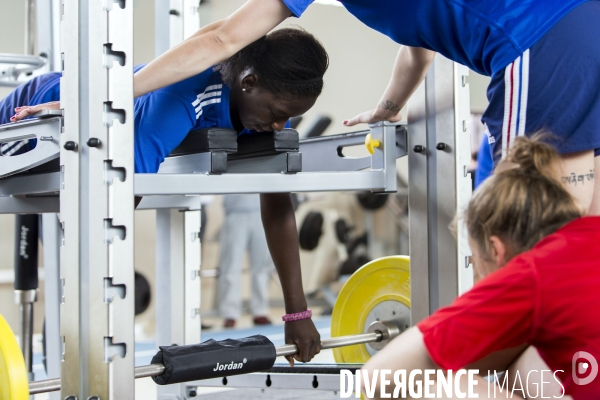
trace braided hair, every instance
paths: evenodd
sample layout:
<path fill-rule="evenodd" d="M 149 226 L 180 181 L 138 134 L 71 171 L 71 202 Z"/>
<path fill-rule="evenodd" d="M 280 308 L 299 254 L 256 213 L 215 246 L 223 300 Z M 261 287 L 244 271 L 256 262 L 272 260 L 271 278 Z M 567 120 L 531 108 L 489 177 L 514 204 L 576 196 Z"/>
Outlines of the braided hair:
<path fill-rule="evenodd" d="M 228 59 L 218 64 L 215 69 L 220 71 L 223 81 L 231 87 L 236 78 L 246 69 L 251 68 L 257 76 L 261 86 L 267 90 L 277 95 L 286 95 L 296 97 L 310 97 L 315 98 L 319 96 L 323 87 L 323 77 L 328 67 L 328 54 L 320 42 L 311 34 L 300 28 L 284 28 L 272 32 L 244 48 Z"/>

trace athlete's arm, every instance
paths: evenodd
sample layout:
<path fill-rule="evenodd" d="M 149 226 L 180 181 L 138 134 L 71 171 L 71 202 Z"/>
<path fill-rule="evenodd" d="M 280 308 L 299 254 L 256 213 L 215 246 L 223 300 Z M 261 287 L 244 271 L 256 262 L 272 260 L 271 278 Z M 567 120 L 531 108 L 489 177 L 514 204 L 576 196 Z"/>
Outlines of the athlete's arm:
<path fill-rule="evenodd" d="M 508 369 L 507 373 L 508 377 L 507 381 L 512 383 L 517 382 L 518 386 L 521 382 L 524 386 L 524 393 L 536 393 L 536 390 L 545 394 L 545 398 L 560 398 L 564 400 L 572 400 L 572 396 L 564 395 L 564 387 L 559 383 L 552 373 L 550 373 L 551 369 L 540 356 L 537 350 L 533 346 L 529 346 L 521 355 Z M 543 376 L 541 371 L 545 371 L 545 377 Z M 519 377 L 527 377 L 522 379 Z"/>
<path fill-rule="evenodd" d="M 418 394 L 420 385 L 423 395 L 425 391 L 424 373 L 428 370 L 435 370 L 435 374 L 429 375 L 432 384 L 428 391 L 432 393 L 437 393 L 437 372 L 440 368 L 431 358 L 424 342 L 422 333 L 416 326 L 406 331 L 391 342 L 385 347 L 386 351 L 380 351 L 367 362 L 361 369 L 367 373 L 368 384 L 363 378 L 361 382 L 362 390 L 366 398 L 374 400 L 388 398 L 403 398 L 401 390 L 394 381 L 394 372 L 399 371 L 404 371 L 404 382 L 407 394 L 411 394 L 408 387 L 411 371 L 419 370 L 414 376 L 413 387 Z M 459 387 L 453 390 L 453 395 L 447 397 L 442 390 L 442 397 L 435 397 L 442 399 L 464 398 L 460 393 L 468 393 L 470 388 L 480 398 L 487 398 L 488 390 L 488 382 L 476 374 L 473 378 L 476 382 L 473 386 L 469 386 L 468 375 L 464 374 L 460 378 L 460 383 L 453 377 L 453 383 Z M 385 378 L 391 382 L 385 387 L 381 387 L 381 374 L 385 369 L 390 371 Z M 498 398 L 523 399 L 516 395 L 509 397 L 506 389 L 503 394 L 501 391 Z M 480 375 L 485 375 L 485 370 L 480 369 Z M 402 382 L 402 377 L 397 380 Z M 398 389 L 398 393 L 393 392 Z M 374 390 L 372 387 L 375 382 Z"/>
<path fill-rule="evenodd" d="M 56 101 L 45 103 L 39 104 L 34 106 L 22 105 L 17 109 L 15 109 L 15 115 L 11 118 L 11 122 L 16 122 L 33 115 L 41 111 L 48 110 L 60 110 L 60 102 Z"/>
<path fill-rule="evenodd" d="M 394 371 L 403 370 L 405 374 L 405 382 L 408 382 L 409 374 L 414 370 L 436 369 L 438 368 L 429 355 L 423 340 L 423 336 L 417 327 L 412 327 L 393 340 L 385 347 L 385 351 L 379 351 L 362 367 L 362 371 L 366 371 L 369 382 L 361 381 L 362 391 L 366 394 L 366 398 L 373 399 L 386 398 L 386 394 L 391 394 L 394 399 L 393 392 L 396 386 L 394 383 Z M 382 370 L 387 370 L 391 371 L 391 375 L 387 375 L 386 379 L 390 381 L 390 385 L 384 388 L 381 387 L 381 380 L 380 375 Z M 372 382 L 375 382 L 375 388 L 372 390 Z"/>
<path fill-rule="evenodd" d="M 285 313 L 295 313 L 307 310 L 307 304 L 302 285 L 299 252 L 298 237 L 293 206 L 288 193 L 272 193 L 260 195 L 262 220 L 270 253 L 278 273 L 284 297 Z M 299 349 L 299 355 L 287 358 L 293 365 L 293 358 L 299 361 L 307 362 L 315 356 L 320 350 L 320 336 L 311 319 L 305 319 L 285 323 L 285 335 L 286 343 L 295 343 Z"/>
<path fill-rule="evenodd" d="M 195 75 L 228 58 L 246 46 L 263 36 L 292 14 L 282 0 L 250 0 L 233 14 L 227 18 L 207 26 L 194 35 L 157 58 L 136 74 L 134 78 L 134 93 L 136 97 L 180 81 Z"/>
<path fill-rule="evenodd" d="M 435 56 L 435 52 L 426 49 L 415 47 L 402 46 L 399 51 L 395 62 L 391 79 L 380 101 L 375 109 L 360 114 L 343 123 L 347 126 L 352 126 L 361 123 L 372 123 L 382 121 L 398 122 L 401 118 L 400 111 L 417 88 L 425 76 L 429 67 Z"/>
<path fill-rule="evenodd" d="M 134 75 L 134 96 L 137 97 L 152 91 L 175 83 L 195 75 L 228 58 L 246 46 L 263 36 L 292 14 L 282 0 L 250 0 L 239 9 L 226 19 L 212 23 L 201 29 L 183 42 L 164 53 Z M 47 110 L 60 109 L 60 102 L 53 102 L 30 107 L 24 106 L 15 116 L 14 121 L 19 121 L 40 111 Z"/>

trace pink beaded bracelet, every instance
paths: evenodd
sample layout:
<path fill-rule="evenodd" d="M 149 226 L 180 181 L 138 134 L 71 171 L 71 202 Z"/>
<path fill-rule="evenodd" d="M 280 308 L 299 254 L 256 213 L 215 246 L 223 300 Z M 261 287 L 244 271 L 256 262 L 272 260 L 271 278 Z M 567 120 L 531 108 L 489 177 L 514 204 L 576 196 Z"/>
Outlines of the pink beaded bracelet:
<path fill-rule="evenodd" d="M 308 319 L 312 317 L 312 310 L 308 309 L 306 311 L 298 312 L 299 313 L 286 314 L 282 316 L 282 320 L 285 322 L 297 321 L 298 320 Z"/>

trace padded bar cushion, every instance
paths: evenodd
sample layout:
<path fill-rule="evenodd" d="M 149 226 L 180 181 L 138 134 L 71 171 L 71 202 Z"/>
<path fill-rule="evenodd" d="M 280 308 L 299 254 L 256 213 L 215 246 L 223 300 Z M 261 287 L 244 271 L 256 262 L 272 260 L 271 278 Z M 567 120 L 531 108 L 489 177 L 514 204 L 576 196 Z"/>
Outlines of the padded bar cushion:
<path fill-rule="evenodd" d="M 205 379 L 236 375 L 267 370 L 273 366 L 276 358 L 276 349 L 272 342 L 264 336 L 259 335 L 238 339 L 229 339 L 221 341 L 209 340 L 200 344 L 180 346 L 161 346 L 159 352 L 152 358 L 152 363 L 163 363 L 166 369 L 162 375 L 151 377 L 156 383 L 162 385 Z"/>
<path fill-rule="evenodd" d="M 204 128 L 190 131 L 186 137 L 179 146 L 174 149 L 170 156 L 175 156 L 213 151 L 223 151 L 228 153 L 232 153 L 236 152 L 238 148 L 237 137 L 237 132 L 231 129 L 215 128 Z"/>
<path fill-rule="evenodd" d="M 14 290 L 31 290 L 38 289 L 38 214 L 28 214 L 26 215 L 15 215 L 15 246 L 16 246 L 14 266 L 15 275 Z"/>
<path fill-rule="evenodd" d="M 260 132 L 238 136 L 238 149 L 233 158 L 243 158 L 249 156 L 258 156 L 274 154 L 293 151 L 298 151 L 299 147 L 299 136 L 297 131 L 293 129 L 285 129 L 281 131 L 271 132 Z"/>

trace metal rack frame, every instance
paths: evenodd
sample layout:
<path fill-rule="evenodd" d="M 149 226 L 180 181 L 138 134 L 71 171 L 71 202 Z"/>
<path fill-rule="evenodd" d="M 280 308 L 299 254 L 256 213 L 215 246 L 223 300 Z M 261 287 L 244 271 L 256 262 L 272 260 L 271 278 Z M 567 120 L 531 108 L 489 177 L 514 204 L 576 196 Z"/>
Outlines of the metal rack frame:
<path fill-rule="evenodd" d="M 59 258 L 62 287 L 52 289 L 62 295 L 60 333 L 63 346 L 61 369 L 63 400 L 134 398 L 133 259 L 133 196 L 144 195 L 148 207 L 170 206 L 163 196 L 205 194 L 310 191 L 365 190 L 388 192 L 396 190 L 397 137 L 395 124 L 380 123 L 371 127 L 371 134 L 383 144 L 371 158 L 370 169 L 342 171 L 336 167 L 292 174 L 273 173 L 208 175 L 204 174 L 133 174 L 133 14 L 131 1 L 113 0 L 104 2 L 65 0 L 61 36 L 64 61 L 61 102 L 64 109 L 64 125 L 59 135 L 61 171 L 49 174 L 16 176 L 0 180 L 0 212 L 60 212 L 58 225 L 49 218 L 45 229 L 61 246 L 59 255 L 48 253 L 49 260 Z M 412 320 L 414 324 L 472 285 L 471 269 L 465 261 L 469 252 L 464 231 L 460 227 L 458 244 L 446 229 L 456 210 L 465 206 L 472 188 L 466 172 L 469 144 L 465 123 L 468 110 L 467 70 L 438 55 L 429 74 L 411 101 L 408 126 L 409 188 L 411 238 Z M 157 344 L 186 344 L 200 339 L 199 298 L 199 211 L 188 205 L 183 213 L 173 210 L 158 210 L 157 218 L 161 234 L 156 241 L 170 243 L 167 247 L 157 246 L 157 274 L 169 278 L 163 281 L 161 320 Z M 190 383 L 159 390 L 159 399 L 187 398 Z M 32 197 L 59 191 L 59 211 L 54 197 Z M 69 140 L 77 144 L 76 151 L 64 149 Z M 443 150 L 434 150 L 439 142 L 448 145 Z M 99 139 L 99 146 L 87 142 L 92 138 Z M 180 4 L 184 16 L 187 1 Z M 424 151 L 412 151 L 419 144 Z"/>
<path fill-rule="evenodd" d="M 64 297 L 61 307 L 61 331 L 64 342 L 61 397 L 69 400 L 134 398 L 134 325 L 133 200 L 133 2 L 124 0 L 100 2 L 65 0 L 61 39 L 64 56 L 64 71 L 62 80 L 61 102 L 64 109 L 64 126 L 60 142 L 60 219 L 64 237 L 60 257 Z M 64 149 L 67 140 L 77 143 L 76 151 Z M 92 137 L 99 140 L 100 146 L 92 146 Z"/>
<path fill-rule="evenodd" d="M 440 307 L 450 304 L 456 296 L 468 290 L 473 284 L 473 270 L 467 259 L 470 254 L 466 229 L 462 224 L 457 224 L 457 238 L 453 236 L 449 228 L 457 212 L 465 211 L 472 192 L 472 181 L 467 171 L 470 160 L 470 146 L 467 126 L 470 110 L 468 85 L 467 80 L 469 69 L 437 54 L 424 81 L 410 99 L 408 118 L 410 132 L 408 160 L 409 168 L 409 208 L 411 272 L 411 315 L 413 324 L 419 322 Z"/>

